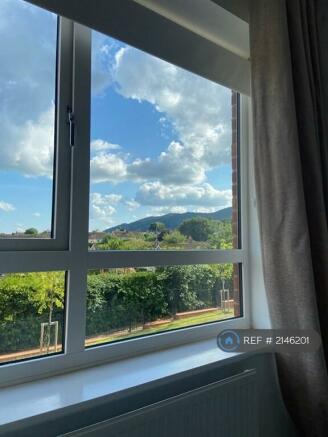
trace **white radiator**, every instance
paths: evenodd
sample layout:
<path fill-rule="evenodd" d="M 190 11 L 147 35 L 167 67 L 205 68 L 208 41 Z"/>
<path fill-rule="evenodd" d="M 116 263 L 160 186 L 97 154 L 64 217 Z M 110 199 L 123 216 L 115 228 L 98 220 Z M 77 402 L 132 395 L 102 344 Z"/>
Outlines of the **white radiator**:
<path fill-rule="evenodd" d="M 99 437 L 207 437 L 258 437 L 258 432 L 256 374 L 256 370 L 248 370 L 239 374 L 181 394 L 127 413 L 75 431 L 62 435 L 66 437 L 78 437 L 82 436 Z"/>

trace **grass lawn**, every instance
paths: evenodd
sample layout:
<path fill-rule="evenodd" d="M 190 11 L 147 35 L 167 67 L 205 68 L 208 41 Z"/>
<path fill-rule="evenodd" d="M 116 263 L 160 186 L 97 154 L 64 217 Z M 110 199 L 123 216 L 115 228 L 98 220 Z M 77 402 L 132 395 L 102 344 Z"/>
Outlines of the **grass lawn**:
<path fill-rule="evenodd" d="M 99 337 L 93 337 L 86 340 L 86 345 L 89 346 L 114 341 L 130 338 L 137 336 L 141 336 L 153 334 L 164 331 L 181 328 L 189 326 L 195 325 L 232 318 L 234 315 L 233 309 L 225 313 L 221 310 L 220 310 L 205 314 L 195 315 L 178 320 L 173 320 L 167 323 L 152 327 L 147 327 L 143 329 L 142 327 L 136 329 L 129 333 L 128 330 L 124 330 L 117 332 L 115 332 L 107 336 L 103 335 Z"/>
<path fill-rule="evenodd" d="M 127 329 L 119 331 L 113 332 L 107 336 L 106 334 L 88 338 L 86 341 L 86 346 L 92 346 L 108 342 L 121 340 L 138 336 L 143 336 L 153 334 L 164 331 L 186 327 L 230 318 L 234 316 L 233 309 L 225 313 L 222 310 L 212 311 L 212 312 L 195 315 L 176 320 L 169 321 L 159 325 L 149 326 L 144 328 L 141 326 L 128 333 Z M 8 362 L 31 357 L 40 356 L 40 352 L 39 348 L 34 348 L 36 349 L 24 350 L 0 355 L 0 362 Z M 61 345 L 58 345 L 58 351 L 61 351 Z M 52 354 L 55 351 L 51 350 Z"/>

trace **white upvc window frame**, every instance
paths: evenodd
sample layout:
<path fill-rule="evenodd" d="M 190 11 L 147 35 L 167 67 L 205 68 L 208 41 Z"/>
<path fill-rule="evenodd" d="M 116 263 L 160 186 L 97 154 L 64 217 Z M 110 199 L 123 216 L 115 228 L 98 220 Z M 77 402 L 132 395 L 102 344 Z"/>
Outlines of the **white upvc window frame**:
<path fill-rule="evenodd" d="M 70 195 L 68 188 L 70 183 L 71 159 L 71 153 L 69 145 L 69 126 L 67 122 L 67 104 L 71 100 L 72 90 L 71 77 L 72 79 L 72 51 L 70 34 L 72 27 L 71 21 L 58 18 L 57 27 L 57 56 L 55 68 L 56 72 L 56 106 L 54 124 L 55 128 L 54 143 L 53 181 L 52 206 L 51 234 L 50 238 L 22 238 L 18 239 L 4 238 L 0 239 L 0 252 L 16 251 L 55 250 L 68 250 L 69 227 Z"/>
<path fill-rule="evenodd" d="M 90 170 L 91 36 L 91 29 L 60 17 L 62 31 L 67 36 L 61 39 L 60 66 L 65 58 L 68 66 L 59 72 L 59 80 L 66 80 L 65 96 L 69 99 L 61 104 L 71 105 L 76 118 L 75 147 L 69 145 L 69 133 L 67 128 L 62 140 L 69 151 L 70 179 L 66 193 L 70 200 L 69 244 L 67 250 L 24 250 L 12 250 L 0 251 L 1 272 L 67 271 L 67 279 L 64 348 L 63 353 L 16 362 L 7 363 L 0 366 L 0 386 L 15 384 L 38 378 L 148 352 L 213 337 L 217 335 L 221 330 L 231 328 L 250 328 L 249 258 L 248 247 L 248 155 L 249 97 L 240 96 L 239 126 L 239 173 L 240 218 L 241 234 L 240 249 L 221 250 L 170 251 L 88 251 L 89 194 Z M 87 274 L 90 269 L 147 266 L 203 264 L 217 264 L 220 263 L 237 263 L 241 265 L 242 281 L 241 317 L 151 335 L 85 348 Z M 61 119 L 61 126 L 65 126 L 66 120 Z"/>

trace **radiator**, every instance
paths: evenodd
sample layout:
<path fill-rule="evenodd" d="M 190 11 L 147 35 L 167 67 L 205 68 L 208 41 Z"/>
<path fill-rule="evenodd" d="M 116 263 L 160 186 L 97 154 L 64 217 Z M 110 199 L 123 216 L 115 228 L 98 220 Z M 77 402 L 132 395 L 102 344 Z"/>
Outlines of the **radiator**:
<path fill-rule="evenodd" d="M 256 370 L 247 370 L 242 373 L 178 395 L 127 413 L 63 435 L 67 437 L 78 437 L 82 436 L 99 437 L 202 437 L 258 437 Z"/>

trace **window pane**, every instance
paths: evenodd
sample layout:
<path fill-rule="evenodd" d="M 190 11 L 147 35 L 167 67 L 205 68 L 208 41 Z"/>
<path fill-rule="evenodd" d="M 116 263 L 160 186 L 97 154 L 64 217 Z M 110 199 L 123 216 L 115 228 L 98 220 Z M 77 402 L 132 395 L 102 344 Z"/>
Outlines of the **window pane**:
<path fill-rule="evenodd" d="M 240 283 L 239 264 L 221 264 L 219 265 L 198 265 L 112 269 L 97 271 L 90 271 L 88 275 L 86 345 L 88 346 L 140 336 L 212 322 L 240 316 Z"/>
<path fill-rule="evenodd" d="M 50 13 L 21 0 L 2 0 L 0 7 L 0 48 L 1 56 L 0 79 L 0 230 L 0 238 L 50 238 L 52 222 L 53 172 L 54 160 L 54 134 L 56 79 L 57 17 Z"/>
<path fill-rule="evenodd" d="M 237 178 L 238 174 L 237 143 L 237 96 L 231 90 L 99 33 L 92 31 L 92 94 L 91 117 L 91 165 L 89 245 L 91 249 L 106 250 L 155 249 L 226 249 L 238 246 L 238 223 Z"/>
<path fill-rule="evenodd" d="M 0 363 L 7 362 L 61 352 L 63 352 L 64 319 L 65 285 L 65 272 L 35 272 L 31 273 L 2 274 L 0 278 Z"/>

